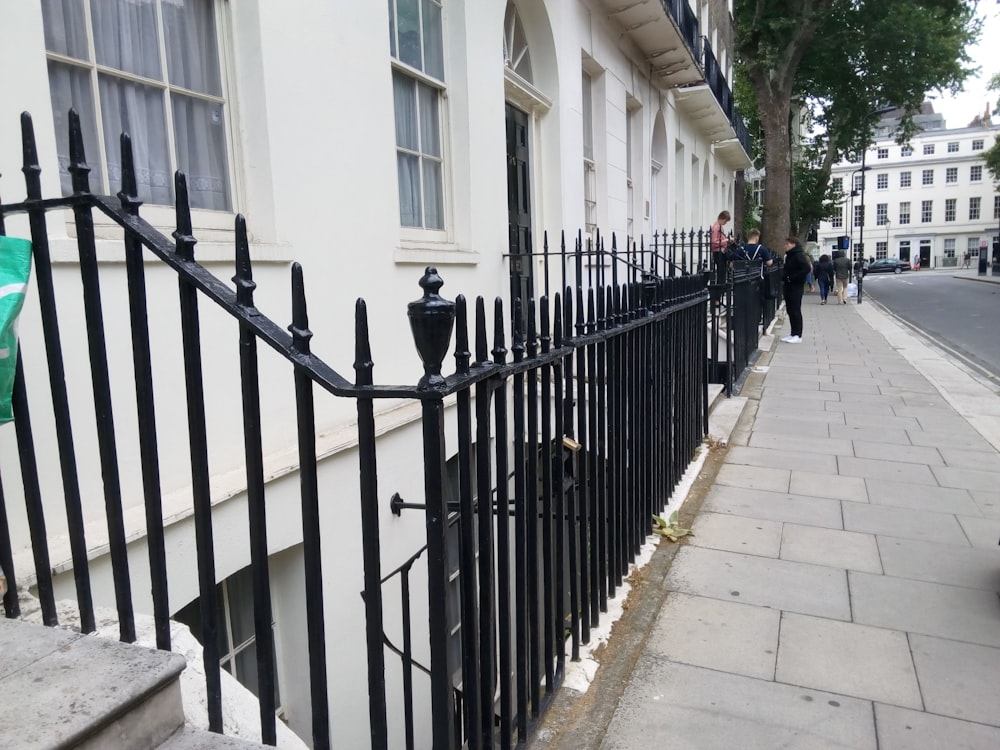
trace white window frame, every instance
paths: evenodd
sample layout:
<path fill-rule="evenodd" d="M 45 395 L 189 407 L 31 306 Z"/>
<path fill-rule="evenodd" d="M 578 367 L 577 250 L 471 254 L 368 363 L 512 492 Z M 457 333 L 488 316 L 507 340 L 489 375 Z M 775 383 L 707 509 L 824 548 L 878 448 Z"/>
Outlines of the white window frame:
<path fill-rule="evenodd" d="M 927 200 L 921 202 L 921 223 L 931 223 L 933 220 L 933 200 Z"/>
<path fill-rule="evenodd" d="M 906 146 L 901 148 L 900 156 L 904 158 L 909 157 L 913 155 L 913 151 L 912 147 Z"/>
<path fill-rule="evenodd" d="M 981 204 L 982 202 L 980 197 L 970 197 L 969 202 L 969 221 L 977 221 L 981 219 Z"/>
<path fill-rule="evenodd" d="M 922 172 L 922 186 L 933 186 L 934 182 L 934 169 L 923 169 Z"/>
<path fill-rule="evenodd" d="M 958 182 L 958 167 L 946 167 L 946 184 L 954 183 Z"/>
<path fill-rule="evenodd" d="M 935 144 L 923 144 L 923 155 L 934 155 L 935 151 Z"/>
<path fill-rule="evenodd" d="M 955 153 L 959 152 L 959 142 L 948 142 L 947 149 L 948 153 Z"/>
<path fill-rule="evenodd" d="M 911 214 L 911 204 L 908 202 L 900 202 L 899 207 L 899 223 L 902 225 L 906 225 L 910 224 Z"/>
<path fill-rule="evenodd" d="M 89 2 L 83 9 L 85 21 L 89 60 L 83 60 L 46 51 L 46 60 L 71 66 L 88 72 L 93 102 L 98 153 L 87 153 L 88 166 L 100 175 L 106 193 L 117 194 L 121 186 L 110 181 L 99 88 L 96 81 L 99 73 L 110 74 L 121 80 L 156 88 L 164 92 L 164 115 L 170 165 L 170 192 L 175 202 L 173 177 L 178 168 L 171 96 L 174 92 L 205 101 L 217 102 L 224 109 L 227 172 L 230 206 L 227 211 L 191 207 L 192 224 L 196 235 L 206 231 L 233 233 L 233 217 L 245 203 L 245 194 L 237 151 L 237 128 L 238 114 L 237 99 L 230 81 L 234 65 L 231 45 L 232 33 L 228 1 L 212 0 L 217 45 L 221 96 L 215 96 L 189 90 L 169 83 L 161 8 L 161 0 L 154 2 L 159 39 L 162 80 L 155 80 L 98 64 L 95 58 L 95 44 L 91 23 Z M 156 228 L 174 227 L 176 222 L 176 206 L 146 202 L 141 206 L 141 216 Z M 94 216 L 97 239 L 121 237 L 116 224 L 99 213 Z M 56 138 L 64 139 L 68 134 L 56 132 Z M 98 186 L 92 179 L 92 189 L 97 190 Z M 114 134 L 116 143 L 120 134 Z"/>
<path fill-rule="evenodd" d="M 889 155 L 889 148 L 877 148 L 877 159 L 887 159 Z"/>
<path fill-rule="evenodd" d="M 900 173 L 900 188 L 907 188 L 911 187 L 912 183 L 912 173 L 909 171 L 904 171 Z"/>
<path fill-rule="evenodd" d="M 983 150 L 984 146 L 984 139 L 976 139 L 972 141 L 972 151 L 979 151 Z"/>
<path fill-rule="evenodd" d="M 949 198 L 945 200 L 945 211 L 944 222 L 953 222 L 956 220 L 957 210 L 957 199 L 953 198 Z"/>
<path fill-rule="evenodd" d="M 970 168 L 970 182 L 982 182 L 982 171 L 983 169 L 982 165 L 972 165 Z"/>
<path fill-rule="evenodd" d="M 842 207 L 837 207 L 834 213 L 831 218 L 831 224 L 832 228 L 842 228 L 843 224 L 843 211 Z"/>
<path fill-rule="evenodd" d="M 438 91 L 438 119 L 440 151 L 440 156 L 404 149 L 408 153 L 417 155 L 422 165 L 425 158 L 434 160 L 441 165 L 441 228 L 403 225 L 398 212 L 401 207 L 397 199 L 397 219 L 402 247 L 406 250 L 416 250 L 437 247 L 444 250 L 457 250 L 451 245 L 453 225 L 452 216 L 452 187 L 450 141 L 450 115 L 447 96 L 448 60 L 446 25 L 443 0 L 427 0 L 441 9 L 441 40 L 443 60 L 443 78 L 439 78 L 403 61 L 399 56 L 398 25 L 395 16 L 395 0 L 390 0 L 390 25 L 393 49 L 390 49 L 390 64 L 393 72 L 414 79 L 418 85 L 423 84 Z M 421 168 L 421 223 L 425 222 L 423 172 Z M 423 38 L 423 20 L 420 16 L 421 49 L 424 49 Z M 401 148 L 394 142 L 394 150 L 398 157 Z M 423 2 L 417 4 L 422 15 Z M 397 191 L 401 188 L 397 177 Z"/>
<path fill-rule="evenodd" d="M 889 178 L 888 173 L 881 173 L 877 175 L 877 189 L 881 190 L 888 189 Z"/>

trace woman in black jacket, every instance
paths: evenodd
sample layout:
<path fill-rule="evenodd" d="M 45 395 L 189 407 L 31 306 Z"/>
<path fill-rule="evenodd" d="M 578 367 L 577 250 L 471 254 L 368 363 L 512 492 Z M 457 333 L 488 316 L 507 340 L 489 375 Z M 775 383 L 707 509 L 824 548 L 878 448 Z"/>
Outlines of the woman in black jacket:
<path fill-rule="evenodd" d="M 787 237 L 785 243 L 785 251 L 783 275 L 783 291 L 786 311 L 791 329 L 790 335 L 782 338 L 784 342 L 797 344 L 802 342 L 803 324 L 801 309 L 804 286 L 812 267 L 801 246 L 798 239 L 794 237 Z"/>

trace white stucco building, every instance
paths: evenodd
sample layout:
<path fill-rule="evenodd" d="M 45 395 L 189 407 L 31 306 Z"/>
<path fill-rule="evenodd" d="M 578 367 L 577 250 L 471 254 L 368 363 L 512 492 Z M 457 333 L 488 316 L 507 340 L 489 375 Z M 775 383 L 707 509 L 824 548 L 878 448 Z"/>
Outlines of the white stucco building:
<path fill-rule="evenodd" d="M 20 113 L 32 114 L 45 196 L 68 191 L 67 111 L 74 106 L 82 118 L 93 192 L 116 194 L 120 175 L 119 132 L 127 129 L 136 148 L 143 216 L 168 236 L 174 227 L 172 173 L 184 169 L 191 187 L 197 259 L 222 279 L 231 279 L 235 215 L 247 217 L 259 308 L 277 321 L 288 321 L 290 262 L 304 265 L 314 352 L 342 373 L 352 373 L 351 321 L 357 296 L 368 300 L 376 383 L 415 383 L 421 368 L 405 321 L 406 303 L 421 296 L 417 283 L 426 264 L 439 267 L 447 293 L 510 298 L 509 254 L 538 253 L 544 233 L 587 231 L 648 240 L 654 230 L 706 227 L 733 202 L 734 173 L 750 165 L 731 95 L 731 0 L 673 0 L 632 5 L 606 0 L 397 0 L 370 2 L 179 0 L 85 0 L 81 2 L 0 0 L 0 68 L 6 71 L 0 108 L 0 198 L 9 204 L 23 199 Z M 317 399 L 323 527 L 331 723 L 337 746 L 359 748 L 368 742 L 356 452 L 351 436 L 354 404 Z M 309 738 L 304 597 L 294 411 L 286 371 L 262 352 L 261 369 L 277 386 L 264 396 L 264 450 L 281 715 L 294 730 Z M 246 485 L 236 352 L 231 319 L 206 308 L 202 321 L 217 571 L 228 637 L 225 659 L 237 676 L 253 645 L 237 632 L 247 613 Z M 179 349 L 176 277 L 150 260 L 147 265 L 168 562 L 171 612 L 181 611 L 199 595 L 192 550 L 191 474 Z M 131 358 L 120 231 L 98 222 L 98 254 L 109 335 L 116 428 L 136 610 L 150 609 L 134 395 L 129 395 Z M 60 597 L 73 598 L 73 585 L 64 497 L 38 308 L 28 302 L 20 329 L 37 441 L 53 447 L 38 459 L 52 562 Z M 83 366 L 66 378 L 71 404 L 84 409 L 73 429 L 96 604 L 114 606 L 90 378 Z M 378 401 L 380 438 L 380 494 L 420 497 L 420 474 L 408 470 L 420 457 L 419 407 Z M 67 361 L 88 362 L 74 228 L 68 215 L 48 220 L 59 315 Z M 25 570 L 30 556 L 13 427 L 0 426 L 0 461 L 15 557 Z M 418 514 L 398 516 L 381 507 L 383 570 L 393 570 L 420 545 L 425 532 Z M 7 234 L 29 236 L 25 217 L 7 217 Z M 526 262 L 524 277 L 541 272 L 537 261 Z"/>
<path fill-rule="evenodd" d="M 991 147 L 1000 128 L 987 123 L 948 130 L 941 115 L 926 113 L 919 117 L 923 129 L 906 147 L 895 142 L 892 121 L 884 121 L 862 164 L 839 163 L 832 171 L 833 186 L 841 190 L 844 198 L 833 219 L 821 223 L 818 237 L 822 253 L 836 247 L 837 236 L 851 236 L 852 257 L 856 257 L 862 241 L 864 257 L 897 258 L 928 268 L 962 264 L 966 252 L 974 265 L 981 249 L 991 248 L 1000 227 L 1000 199 L 982 158 L 983 151 Z M 864 176 L 863 207 L 861 191 Z"/>

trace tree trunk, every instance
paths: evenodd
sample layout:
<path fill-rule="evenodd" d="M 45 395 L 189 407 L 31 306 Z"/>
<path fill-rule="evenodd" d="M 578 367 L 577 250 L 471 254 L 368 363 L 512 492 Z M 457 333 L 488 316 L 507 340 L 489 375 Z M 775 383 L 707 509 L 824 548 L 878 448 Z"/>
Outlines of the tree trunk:
<path fill-rule="evenodd" d="M 766 173 L 762 219 L 762 238 L 765 245 L 780 256 L 784 256 L 784 241 L 791 231 L 790 207 L 792 170 L 789 125 L 790 95 L 766 86 L 755 86 L 760 108 L 760 120 L 765 140 L 765 165 Z"/>

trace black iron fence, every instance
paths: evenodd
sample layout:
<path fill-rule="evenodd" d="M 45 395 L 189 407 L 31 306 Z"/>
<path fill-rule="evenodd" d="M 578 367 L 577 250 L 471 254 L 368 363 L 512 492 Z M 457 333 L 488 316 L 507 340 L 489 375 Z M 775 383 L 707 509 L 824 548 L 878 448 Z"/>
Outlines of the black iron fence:
<path fill-rule="evenodd" d="M 753 363 L 761 333 L 769 327 L 781 302 L 782 291 L 781 280 L 783 265 L 781 260 L 775 260 L 770 267 L 759 261 L 736 260 L 729 264 L 724 282 L 710 284 L 712 299 L 712 311 L 710 359 L 710 380 L 725 385 L 727 395 L 733 395 L 738 382 Z M 725 357 L 720 349 L 725 346 Z"/>
<path fill-rule="evenodd" d="M 545 256 L 545 295 L 505 305 L 440 296 L 443 280 L 432 267 L 420 279 L 424 297 L 409 306 L 409 321 L 425 375 L 413 386 L 375 386 L 366 303 L 356 302 L 354 379 L 347 379 L 312 353 L 302 269 L 293 263 L 291 324 L 285 328 L 257 310 L 246 226 L 240 215 L 235 220 L 235 276 L 231 287 L 197 262 L 185 174 L 176 174 L 176 230 L 169 240 L 140 218 L 130 140 L 121 136 L 122 186 L 116 198 L 91 194 L 79 118 L 70 113 L 71 196 L 44 199 L 31 118 L 22 115 L 25 200 L 0 206 L 0 234 L 6 217 L 26 214 L 33 246 L 38 310 L 44 344 L 48 389 L 25 378 L 20 352 L 13 399 L 19 474 L 0 477 L 0 566 L 7 575 L 6 617 L 19 617 L 18 588 L 29 585 L 38 598 L 45 624 L 59 624 L 45 516 L 55 503 L 65 507 L 80 628 L 95 630 L 94 597 L 73 423 L 94 417 L 120 640 L 135 641 L 136 629 L 120 480 L 119 432 L 116 428 L 108 356 L 108 299 L 127 297 L 151 604 L 158 648 L 170 649 L 168 590 L 159 435 L 153 390 L 156 347 L 150 340 L 147 261 L 170 269 L 178 289 L 190 479 L 210 729 L 222 731 L 218 608 L 209 441 L 212 392 L 208 392 L 201 334 L 209 309 L 229 316 L 238 347 L 245 475 L 263 742 L 275 743 L 274 652 L 266 512 L 269 490 L 263 467 L 260 344 L 275 351 L 293 371 L 297 434 L 313 747 L 336 747 L 337 728 L 330 720 L 323 589 L 324 566 L 338 554 L 320 542 L 321 516 L 338 510 L 321 504 L 317 462 L 316 389 L 355 403 L 360 516 L 371 747 L 510 747 L 524 742 L 564 676 L 567 658 L 576 659 L 619 588 L 650 529 L 651 515 L 662 510 L 707 431 L 707 274 L 691 272 L 695 245 L 655 243 L 652 251 L 586 253 L 579 247 Z M 403 498 L 380 486 L 376 447 L 375 399 L 419 403 L 423 496 Z M 85 359 L 67 359 L 53 280 L 47 218 L 67 210 L 72 212 L 87 338 Z M 398 514 L 423 513 L 426 540 L 401 567 L 384 574 L 381 550 L 385 502 Z M 117 227 L 125 261 L 124 288 L 101 290 L 94 214 Z M 15 565 L 8 517 L 15 497 L 25 504 L 32 563 L 27 570 Z M 56 426 L 56 456 L 33 435 L 31 415 L 44 391 Z M 84 372 L 92 383 L 93 403 L 81 405 L 67 394 L 67 372 Z M 58 458 L 61 497 L 43 497 L 39 476 Z M 549 269 L 559 261 L 561 289 L 548 293 Z M 386 596 L 398 597 L 399 622 L 386 616 Z M 457 454 L 447 455 L 445 432 L 457 436 Z M 450 352 L 456 359 L 453 373 L 443 366 Z M 428 617 L 420 623 L 411 616 L 415 606 Z M 401 678 L 387 682 L 387 666 Z M 418 567 L 420 588 L 410 585 Z"/>

